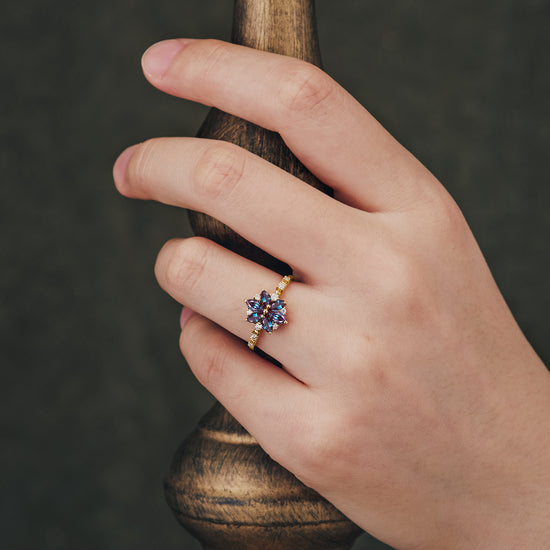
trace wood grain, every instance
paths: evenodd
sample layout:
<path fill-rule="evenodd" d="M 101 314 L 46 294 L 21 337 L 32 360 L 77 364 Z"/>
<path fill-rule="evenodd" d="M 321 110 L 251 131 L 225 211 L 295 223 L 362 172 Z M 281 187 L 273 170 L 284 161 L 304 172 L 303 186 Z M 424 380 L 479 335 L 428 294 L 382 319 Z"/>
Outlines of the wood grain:
<path fill-rule="evenodd" d="M 200 422 L 198 428 L 181 446 L 174 457 L 170 473 L 165 481 L 166 498 L 178 521 L 209 550 L 348 550 L 361 531 L 323 498 L 299 482 L 292 474 L 270 459 L 257 443 L 220 404 L 216 404 Z"/>

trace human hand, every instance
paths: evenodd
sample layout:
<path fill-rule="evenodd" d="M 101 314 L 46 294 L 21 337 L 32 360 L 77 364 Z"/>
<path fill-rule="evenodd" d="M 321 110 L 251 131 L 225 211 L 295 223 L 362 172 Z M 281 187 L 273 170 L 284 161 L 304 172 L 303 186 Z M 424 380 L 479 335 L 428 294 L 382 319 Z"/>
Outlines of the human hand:
<path fill-rule="evenodd" d="M 550 530 L 550 375 L 523 336 L 501 296 L 460 210 L 438 181 L 351 97 L 320 70 L 297 60 L 214 41 L 165 41 L 144 55 L 144 71 L 151 83 L 165 92 L 216 107 L 280 133 L 291 150 L 319 179 L 334 189 L 334 200 L 250 153 L 228 143 L 190 138 L 153 139 L 124 152 L 113 169 L 120 193 L 202 211 L 226 223 L 245 238 L 291 266 L 297 279 L 285 291 L 289 323 L 274 335 L 262 335 L 257 346 L 282 363 L 284 371 L 247 350 L 252 325 L 245 322 L 242 301 L 263 289 L 273 291 L 281 276 L 200 237 L 167 242 L 158 257 L 156 272 L 160 285 L 178 301 L 196 311 L 182 327 L 181 349 L 196 376 L 255 438 L 270 455 L 371 534 L 399 549 L 545 548 Z"/>

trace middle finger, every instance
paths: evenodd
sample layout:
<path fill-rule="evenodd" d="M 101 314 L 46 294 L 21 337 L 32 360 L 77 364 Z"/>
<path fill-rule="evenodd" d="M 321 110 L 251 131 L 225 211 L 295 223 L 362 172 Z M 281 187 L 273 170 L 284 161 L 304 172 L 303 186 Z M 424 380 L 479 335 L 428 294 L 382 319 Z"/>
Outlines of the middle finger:
<path fill-rule="evenodd" d="M 347 245 L 337 235 L 357 233 L 367 222 L 367 214 L 339 202 L 313 188 L 301 180 L 255 155 L 235 145 L 222 141 L 192 138 L 158 138 L 126 150 L 115 163 L 114 176 L 117 187 L 122 194 L 134 198 L 149 199 L 206 213 L 223 222 L 249 241 L 274 256 L 298 269 L 303 278 L 309 282 L 326 281 L 338 273 L 339 267 L 348 256 Z"/>

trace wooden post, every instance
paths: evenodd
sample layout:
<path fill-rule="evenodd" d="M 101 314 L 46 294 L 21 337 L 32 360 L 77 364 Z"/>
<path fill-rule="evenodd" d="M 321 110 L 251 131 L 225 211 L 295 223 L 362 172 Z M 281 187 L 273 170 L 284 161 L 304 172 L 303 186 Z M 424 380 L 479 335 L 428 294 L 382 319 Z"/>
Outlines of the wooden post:
<path fill-rule="evenodd" d="M 200 422 L 198 427 L 177 451 L 165 483 L 165 491 L 168 502 L 179 522 L 197 538 L 206 550 L 348 550 L 361 531 L 323 498 L 297 480 L 293 475 L 271 460 L 255 441 L 220 404 L 216 404 Z M 301 58 L 317 65 L 321 65 L 313 0 L 235 0 L 232 41 L 263 50 Z M 198 133 L 200 137 L 226 140 L 245 148 L 279 166 L 312 185 L 328 193 L 329 189 L 312 176 L 288 149 L 278 134 L 266 130 L 213 108 Z M 289 267 L 253 246 L 218 221 L 194 211 L 190 216 L 195 234 L 207 237 L 240 254 L 283 274 L 289 273 Z"/>

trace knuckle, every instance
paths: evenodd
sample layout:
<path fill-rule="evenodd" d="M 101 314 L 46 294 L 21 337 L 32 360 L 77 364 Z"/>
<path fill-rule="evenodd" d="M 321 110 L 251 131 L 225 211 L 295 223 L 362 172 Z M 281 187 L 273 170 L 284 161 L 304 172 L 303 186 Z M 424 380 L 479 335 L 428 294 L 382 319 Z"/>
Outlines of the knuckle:
<path fill-rule="evenodd" d="M 402 289 L 402 294 L 410 298 L 414 297 L 423 284 L 421 270 L 410 258 L 400 258 L 397 263 L 396 269 L 394 275 L 394 285 Z"/>
<path fill-rule="evenodd" d="M 204 40 L 197 61 L 200 68 L 200 73 L 203 81 L 206 83 L 210 81 L 212 77 L 219 69 L 219 67 L 224 65 L 227 58 L 230 55 L 231 45 L 225 42 L 213 39 Z"/>
<path fill-rule="evenodd" d="M 140 190 L 144 189 L 151 180 L 158 148 L 160 144 L 158 139 L 151 139 L 142 143 L 138 146 L 129 163 L 127 169 L 128 178 L 131 183 L 133 188 Z"/>
<path fill-rule="evenodd" d="M 450 238 L 453 243 L 456 237 L 460 237 L 464 233 L 467 226 L 465 219 L 458 205 L 449 193 L 439 183 L 438 185 L 427 188 L 423 195 L 423 202 L 426 214 L 423 217 L 430 231 L 430 237 L 441 237 L 443 241 L 448 241 Z"/>
<path fill-rule="evenodd" d="M 225 197 L 230 196 L 242 180 L 245 168 L 245 157 L 244 152 L 237 147 L 224 142 L 214 142 L 207 147 L 197 162 L 195 169 L 195 175 L 194 182 L 196 183 L 197 191 L 205 200 L 217 200 L 221 197 Z"/>
<path fill-rule="evenodd" d="M 171 241 L 165 246 L 159 255 L 156 268 L 157 277 L 163 286 L 169 289 L 177 289 L 179 293 L 192 293 L 196 291 L 197 283 L 200 279 L 203 272 L 208 261 L 209 247 L 205 239 L 193 237 L 179 242 Z"/>
<path fill-rule="evenodd" d="M 293 62 L 294 68 L 288 72 L 286 76 L 283 80 L 279 92 L 279 99 L 281 104 L 287 109 L 291 111 L 304 112 L 320 111 L 327 100 L 332 95 L 336 88 L 334 81 L 320 69 L 312 65 Z"/>
<path fill-rule="evenodd" d="M 400 259 L 398 266 L 390 278 L 389 285 L 386 289 L 386 314 L 405 331 L 409 331 L 410 327 L 420 327 L 428 333 L 437 333 L 441 322 L 441 314 L 440 299 L 437 293 L 437 284 L 434 284 L 434 275 L 426 266 L 411 258 Z"/>
<path fill-rule="evenodd" d="M 382 270 L 383 275 L 380 279 L 381 291 L 381 295 L 387 315 L 391 318 L 400 319 L 405 315 L 409 318 L 409 314 L 414 317 L 414 311 L 418 309 L 419 305 L 424 294 L 423 289 L 425 286 L 426 281 L 419 266 L 413 260 L 404 254 L 395 253 L 391 253 L 386 256 Z"/>
<path fill-rule="evenodd" d="M 393 388 L 392 367 L 395 371 L 395 366 L 388 363 L 388 353 L 379 353 L 371 357 L 369 361 L 362 366 L 361 372 L 357 372 L 358 380 L 360 376 L 364 388 L 376 395 L 384 395 L 386 400 L 389 400 L 393 394 Z M 370 410 L 374 414 L 377 410 Z"/>
<path fill-rule="evenodd" d="M 334 464 L 339 460 L 338 456 L 339 452 L 337 446 L 337 442 L 332 430 L 327 428 L 322 420 L 316 419 L 316 421 L 312 421 L 307 423 L 293 441 L 294 452 L 299 464 L 299 469 L 301 473 L 301 477 L 318 483 L 320 475 L 322 476 L 327 464 Z"/>
<path fill-rule="evenodd" d="M 180 334 L 179 344 L 181 353 L 187 358 L 188 352 L 192 351 L 193 346 L 202 341 L 204 337 L 203 336 L 204 325 L 205 319 L 199 315 L 193 313 L 186 323 Z M 193 360 L 188 364 L 192 369 Z"/>
<path fill-rule="evenodd" d="M 439 212 L 442 227 L 447 237 L 452 237 L 463 233 L 465 226 L 465 220 L 461 210 L 455 201 L 447 192 L 441 194 Z"/>
<path fill-rule="evenodd" d="M 201 361 L 193 370 L 194 374 L 200 383 L 206 388 L 211 390 L 223 383 L 223 379 L 224 375 L 227 371 L 229 360 L 229 355 L 225 346 L 206 346 L 202 355 Z"/>

